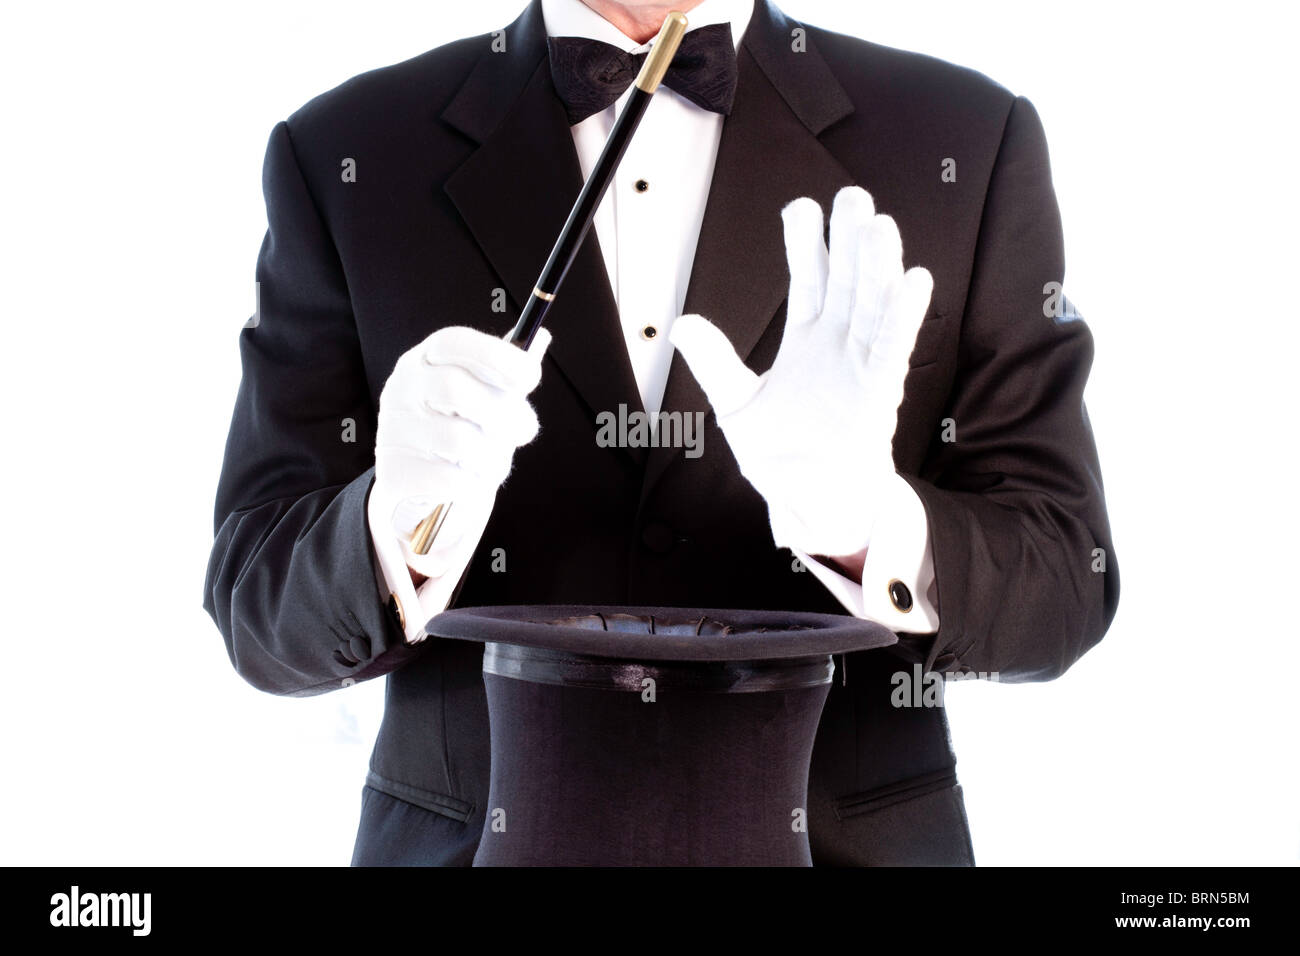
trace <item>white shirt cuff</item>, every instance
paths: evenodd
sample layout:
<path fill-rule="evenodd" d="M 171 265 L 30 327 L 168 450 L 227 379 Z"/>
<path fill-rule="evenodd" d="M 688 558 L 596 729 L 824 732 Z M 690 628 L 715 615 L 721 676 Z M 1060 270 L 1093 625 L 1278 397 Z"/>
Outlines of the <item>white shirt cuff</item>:
<path fill-rule="evenodd" d="M 792 552 L 852 615 L 880 623 L 899 633 L 936 633 L 940 627 L 938 610 L 931 598 L 935 575 L 928 523 L 922 502 L 908 483 L 896 474 L 886 487 L 865 558 L 861 585 L 855 582 L 830 566 L 796 549 Z M 897 591 L 897 583 L 906 588 L 911 598 L 911 609 L 904 611 L 891 595 L 891 588 Z"/>

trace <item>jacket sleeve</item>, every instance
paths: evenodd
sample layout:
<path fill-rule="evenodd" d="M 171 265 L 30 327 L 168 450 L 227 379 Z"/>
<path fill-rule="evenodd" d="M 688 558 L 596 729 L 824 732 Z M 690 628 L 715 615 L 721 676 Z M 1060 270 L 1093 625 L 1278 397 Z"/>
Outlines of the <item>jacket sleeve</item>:
<path fill-rule="evenodd" d="M 240 333 L 242 373 L 216 498 L 215 537 L 206 573 L 204 606 L 219 627 L 236 671 L 257 688 L 281 695 L 314 695 L 390 671 L 419 651 L 406 643 L 394 609 L 381 589 L 365 512 L 373 474 L 376 413 L 367 383 L 347 286 L 338 254 L 299 167 L 287 123 L 281 121 L 271 134 L 262 175 L 269 226 L 257 261 L 258 319 Z"/>
<path fill-rule="evenodd" d="M 1063 237 L 1043 129 L 1033 105 L 1021 96 L 1012 104 L 988 187 L 959 339 L 956 376 L 943 429 L 936 435 L 919 476 L 906 476 L 923 502 L 931 531 L 941 625 L 933 639 L 908 638 L 929 669 L 983 673 L 1007 681 L 1047 680 L 1058 676 L 1104 635 L 1117 609 L 1119 582 L 1096 449 L 1082 395 L 1094 354 L 1091 332 L 1059 294 L 1064 278 Z"/>

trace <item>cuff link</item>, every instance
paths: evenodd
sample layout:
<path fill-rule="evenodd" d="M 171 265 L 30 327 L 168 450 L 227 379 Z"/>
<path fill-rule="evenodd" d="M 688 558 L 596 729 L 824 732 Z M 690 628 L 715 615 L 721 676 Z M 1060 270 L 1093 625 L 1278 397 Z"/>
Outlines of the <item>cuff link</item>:
<path fill-rule="evenodd" d="M 909 589 L 900 579 L 892 579 L 888 585 L 889 598 L 895 609 L 902 613 L 909 613 L 913 606 L 913 599 Z"/>

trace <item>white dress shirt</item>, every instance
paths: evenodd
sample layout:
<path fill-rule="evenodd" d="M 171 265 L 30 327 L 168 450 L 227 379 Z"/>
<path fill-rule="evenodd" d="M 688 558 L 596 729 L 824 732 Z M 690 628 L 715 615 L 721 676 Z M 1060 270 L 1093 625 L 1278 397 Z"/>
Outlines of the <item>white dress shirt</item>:
<path fill-rule="evenodd" d="M 682 311 L 725 117 L 697 106 L 662 84 L 652 99 L 593 219 L 644 409 L 656 423 L 674 350 L 667 333 Z M 549 36 L 578 36 L 598 40 L 634 54 L 648 51 L 651 44 L 633 41 L 579 0 L 542 0 L 542 11 Z M 571 128 L 584 179 L 590 174 L 618 115 L 631 95 L 631 85 L 612 106 L 591 116 Z M 738 45 L 752 13 L 753 0 L 707 0 L 687 13 L 690 29 L 729 21 L 734 44 Z"/>
<path fill-rule="evenodd" d="M 644 409 L 656 423 L 674 350 L 667 334 L 683 307 L 725 117 L 704 110 L 661 84 L 648 107 L 593 221 Z M 860 585 L 809 555 L 794 552 L 802 563 L 854 616 L 875 620 L 901 632 L 932 633 L 940 624 L 932 593 L 934 575 L 927 521 L 921 501 L 900 477 L 881 506 Z M 384 587 L 397 598 L 404 611 L 407 641 L 422 640 L 424 622 L 446 608 L 463 567 L 414 588 L 399 545 L 372 513 L 371 528 Z M 547 35 L 594 38 L 633 54 L 649 50 L 650 43 L 636 43 L 579 0 L 541 0 Z M 571 131 L 584 179 L 590 173 L 631 88 L 612 105 L 572 127 Z M 689 28 L 729 22 L 737 49 L 753 11 L 753 0 L 706 0 L 688 12 Z M 905 614 L 889 598 L 889 584 L 898 579 L 911 591 L 914 606 Z"/>

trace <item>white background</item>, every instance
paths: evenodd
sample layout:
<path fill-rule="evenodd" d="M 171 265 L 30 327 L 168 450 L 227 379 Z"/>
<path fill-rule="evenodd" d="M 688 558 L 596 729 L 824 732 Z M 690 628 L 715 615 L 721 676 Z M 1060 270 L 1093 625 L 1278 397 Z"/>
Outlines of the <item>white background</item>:
<path fill-rule="evenodd" d="M 511 21 L 522 0 L 479 0 L 471 4 L 260 0 L 216 5 L 27 3 L 6 9 L 2 46 L 3 397 L 3 660 L 0 862 L 51 864 L 347 863 L 365 767 L 382 705 L 382 681 L 313 699 L 278 699 L 258 693 L 238 679 L 201 601 L 214 491 L 238 377 L 237 334 L 254 307 L 253 266 L 265 226 L 259 170 L 274 123 L 351 75 Z M 1123 584 L 1119 615 L 1108 637 L 1063 678 L 1047 685 L 961 684 L 947 696 L 978 861 L 984 864 L 1295 863 L 1300 856 L 1295 705 L 1295 509 L 1297 304 L 1295 23 L 1285 3 L 1194 4 L 786 0 L 785 11 L 809 22 L 973 66 L 1034 101 L 1047 129 L 1067 238 L 1067 292 L 1094 329 L 1098 355 L 1087 397 L 1102 459 Z"/>

